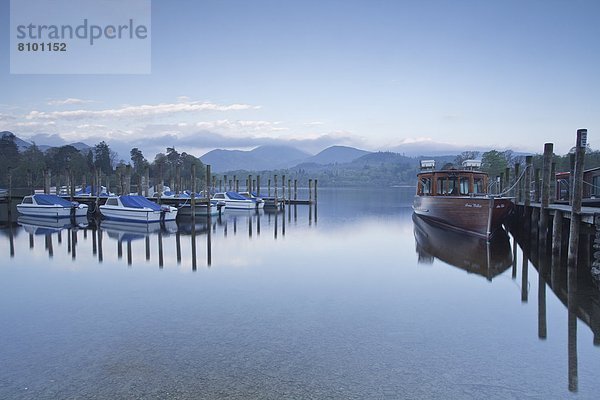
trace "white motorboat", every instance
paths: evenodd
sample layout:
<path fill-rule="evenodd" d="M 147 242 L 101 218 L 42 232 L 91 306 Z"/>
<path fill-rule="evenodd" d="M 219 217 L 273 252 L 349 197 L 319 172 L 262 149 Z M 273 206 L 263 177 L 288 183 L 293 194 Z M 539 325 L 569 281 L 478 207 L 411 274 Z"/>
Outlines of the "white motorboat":
<path fill-rule="evenodd" d="M 72 217 L 82 217 L 87 215 L 88 210 L 88 206 L 84 204 L 80 204 L 76 202 L 72 202 L 55 195 L 45 194 L 35 194 L 33 195 L 25 196 L 20 204 L 17 205 L 17 209 L 20 214 L 29 216 L 57 218 Z"/>
<path fill-rule="evenodd" d="M 227 192 L 216 193 L 213 197 L 214 200 L 220 201 L 224 201 L 227 209 L 257 209 L 257 202 L 251 199 L 248 199 L 236 192 L 229 191 Z"/>
<path fill-rule="evenodd" d="M 243 197 L 247 199 L 253 200 L 255 203 L 255 208 L 256 208 L 260 209 L 264 207 L 265 203 L 265 202 L 262 197 L 258 196 L 255 192 L 240 192 L 239 194 Z"/>
<path fill-rule="evenodd" d="M 212 200 L 208 204 L 204 198 L 203 200 L 196 203 L 194 212 L 195 216 L 207 216 L 209 215 L 214 216 L 224 212 L 227 204 L 223 201 Z M 192 216 L 191 201 L 187 201 L 179 205 L 178 210 L 178 215 L 183 216 Z"/>
<path fill-rule="evenodd" d="M 175 220 L 178 210 L 174 207 L 163 205 L 162 206 L 151 201 L 142 196 L 136 195 L 125 195 L 121 196 L 108 198 L 105 204 L 100 206 L 100 211 L 103 216 L 108 219 L 137 222 L 142 222 L 146 223 L 150 222 L 169 221 Z"/>

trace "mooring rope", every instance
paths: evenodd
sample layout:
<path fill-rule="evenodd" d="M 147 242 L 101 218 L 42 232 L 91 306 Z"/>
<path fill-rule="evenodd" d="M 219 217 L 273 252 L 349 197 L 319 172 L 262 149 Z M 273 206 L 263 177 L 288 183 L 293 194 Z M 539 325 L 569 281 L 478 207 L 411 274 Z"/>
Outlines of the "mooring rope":
<path fill-rule="evenodd" d="M 504 191 L 500 193 L 499 193 L 496 195 L 502 196 L 508 193 L 513 190 L 520 181 L 530 167 L 531 166 L 525 166 L 525 167 L 520 175 L 513 185 Z"/>

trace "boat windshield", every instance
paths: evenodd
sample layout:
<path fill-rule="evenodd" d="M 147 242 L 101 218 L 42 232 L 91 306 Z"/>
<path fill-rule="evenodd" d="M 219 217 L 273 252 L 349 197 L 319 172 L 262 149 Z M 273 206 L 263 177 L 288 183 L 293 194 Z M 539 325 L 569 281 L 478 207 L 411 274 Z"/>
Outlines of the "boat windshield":
<path fill-rule="evenodd" d="M 474 179 L 474 193 L 477 194 L 485 194 L 485 186 L 484 179 L 481 177 L 479 177 Z"/>
<path fill-rule="evenodd" d="M 63 207 L 73 207 L 73 203 L 55 195 L 45 194 L 37 194 L 33 196 L 38 205 L 59 205 Z"/>
<path fill-rule="evenodd" d="M 449 172 L 443 171 L 436 171 L 431 173 L 420 174 L 417 187 L 417 195 L 421 196 L 425 195 L 446 196 L 458 196 L 481 195 L 486 194 L 487 176 L 481 173 L 474 173 L 470 171 L 453 171 Z"/>

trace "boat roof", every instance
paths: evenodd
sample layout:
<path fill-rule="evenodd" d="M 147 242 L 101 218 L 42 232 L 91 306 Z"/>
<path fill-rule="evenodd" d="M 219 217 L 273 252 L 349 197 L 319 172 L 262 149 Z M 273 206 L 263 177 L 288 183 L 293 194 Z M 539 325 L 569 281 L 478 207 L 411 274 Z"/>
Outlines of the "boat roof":
<path fill-rule="evenodd" d="M 149 208 L 155 211 L 161 211 L 161 206 L 149 200 L 143 196 L 135 195 L 123 195 L 119 197 L 121 202 L 125 207 L 134 208 Z"/>
<path fill-rule="evenodd" d="M 230 198 L 228 199 L 237 200 L 249 200 L 238 193 L 231 191 L 229 191 L 225 194 Z"/>
<path fill-rule="evenodd" d="M 63 207 L 69 207 L 67 208 L 73 207 L 73 203 L 60 197 L 56 195 L 50 194 L 35 194 L 30 197 L 33 197 L 38 205 L 59 205 Z"/>
<path fill-rule="evenodd" d="M 447 170 L 432 170 L 419 172 L 418 175 L 437 174 L 446 174 L 450 175 L 463 174 L 472 174 L 483 175 L 487 176 L 488 174 L 486 172 L 474 170 L 456 169 L 449 169 Z"/>

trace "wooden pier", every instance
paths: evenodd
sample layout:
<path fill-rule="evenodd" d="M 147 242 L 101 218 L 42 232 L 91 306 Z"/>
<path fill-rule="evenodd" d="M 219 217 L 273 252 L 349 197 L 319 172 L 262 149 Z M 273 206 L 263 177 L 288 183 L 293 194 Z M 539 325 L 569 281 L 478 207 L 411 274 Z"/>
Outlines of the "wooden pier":
<path fill-rule="evenodd" d="M 541 170 L 541 181 L 535 173 L 535 190 L 531 190 L 531 179 L 534 174 L 531 157 L 526 157 L 526 164 L 524 170 L 519 174 L 520 165 L 515 163 L 514 176 L 514 184 L 511 190 L 514 197 L 515 211 L 512 221 L 512 225 L 536 234 L 537 240 L 544 251 L 551 248 L 551 255 L 559 257 L 567 251 L 568 268 L 577 269 L 579 265 L 586 265 L 578 262 L 578 257 L 582 247 L 588 255 L 593 255 L 596 260 L 591 264 L 591 274 L 600 281 L 600 251 L 592 251 L 591 248 L 600 249 L 600 207 L 582 207 L 583 181 L 583 170 L 585 151 L 587 144 L 587 129 L 578 129 L 575 150 L 572 162 L 573 169 L 570 175 L 570 199 L 569 204 L 553 204 L 552 184 L 556 182 L 552 164 L 553 148 L 553 143 L 546 143 L 544 147 L 543 166 Z M 590 240 L 593 235 L 595 240 Z"/>

